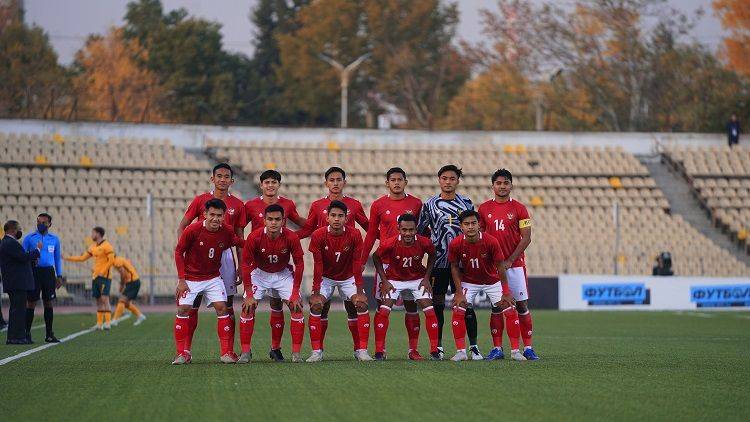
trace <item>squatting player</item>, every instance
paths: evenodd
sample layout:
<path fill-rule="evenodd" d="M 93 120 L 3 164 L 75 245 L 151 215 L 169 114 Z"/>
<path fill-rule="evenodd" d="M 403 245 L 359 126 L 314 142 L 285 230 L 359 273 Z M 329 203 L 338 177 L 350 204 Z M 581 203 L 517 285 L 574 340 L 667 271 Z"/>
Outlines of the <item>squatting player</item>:
<path fill-rule="evenodd" d="M 313 202 L 310 207 L 309 213 L 304 226 L 296 232 L 299 238 L 303 239 L 311 235 L 316 229 L 329 226 L 327 210 L 332 201 L 342 201 L 348 209 L 346 221 L 347 228 L 355 229 L 355 221 L 367 232 L 369 226 L 369 222 L 362 205 L 359 201 L 344 194 L 344 189 L 346 185 L 346 173 L 341 167 L 331 167 L 324 173 L 325 183 L 329 195 Z M 344 306 L 348 316 L 348 326 L 354 340 L 354 349 L 358 349 L 358 312 L 350 300 L 344 300 Z M 328 315 L 331 301 L 327 301 L 321 313 L 321 345 L 324 341 L 328 323 Z M 358 262 L 360 257 L 356 257 Z"/>
<path fill-rule="evenodd" d="M 264 217 L 265 227 L 255 230 L 247 237 L 241 266 L 242 276 L 245 290 L 240 321 L 240 339 L 242 352 L 238 363 L 247 363 L 252 359 L 251 346 L 257 302 L 265 296 L 278 300 L 270 302 L 271 310 L 271 331 L 272 339 L 269 357 L 273 360 L 279 362 L 284 360 L 281 349 L 284 316 L 281 302 L 286 303 L 291 312 L 292 362 L 303 362 L 300 354 L 304 333 L 304 320 L 300 295 L 300 287 L 304 269 L 303 252 L 299 239 L 294 232 L 283 227 L 285 216 L 283 207 L 277 203 L 264 208 Z"/>
<path fill-rule="evenodd" d="M 137 326 L 147 319 L 146 317 L 133 302 L 137 298 L 141 285 L 138 273 L 130 260 L 121 256 L 115 256 L 113 266 L 120 273 L 120 284 L 119 289 L 120 297 L 117 304 L 114 315 L 113 325 L 117 324 L 125 309 L 129 310 L 136 316 L 136 320 L 133 325 Z"/>
<path fill-rule="evenodd" d="M 397 219 L 404 214 L 419 215 L 422 208 L 422 201 L 417 198 L 406 193 L 405 189 L 408 183 L 406 172 L 398 166 L 387 170 L 385 184 L 390 193 L 379 198 L 372 203 L 370 209 L 370 222 L 364 244 L 362 261 L 363 265 L 368 260 L 376 239 L 384 240 L 399 234 Z M 408 357 L 412 360 L 419 360 L 423 359 L 418 350 L 419 331 L 421 322 L 417 309 L 417 303 L 413 300 L 404 300 L 404 305 L 406 312 L 404 321 L 409 339 L 409 348 Z M 381 299 L 379 289 L 381 281 L 376 277 L 374 288 L 375 297 L 379 302 Z"/>
<path fill-rule="evenodd" d="M 386 360 L 385 345 L 391 308 L 399 296 L 417 301 L 425 315 L 425 323 L 431 347 L 430 356 L 435 360 L 443 359 L 438 350 L 438 324 L 431 298 L 430 274 L 435 261 L 435 248 L 430 239 L 416 234 L 417 222 L 416 216 L 412 214 L 404 214 L 398 217 L 399 235 L 382 241 L 373 256 L 373 261 L 377 272 L 382 281 L 381 288 L 381 304 L 374 318 L 376 351 L 375 360 Z M 425 255 L 428 256 L 426 268 L 422 262 Z M 384 263 L 388 264 L 386 270 Z"/>
<path fill-rule="evenodd" d="M 511 172 L 505 169 L 499 169 L 491 177 L 494 198 L 483 203 L 478 210 L 480 217 L 480 225 L 485 232 L 490 234 L 497 239 L 504 257 L 502 266 L 505 270 L 510 288 L 516 302 L 516 308 L 519 315 L 520 333 L 525 347 L 523 354 L 528 360 L 535 360 L 539 359 L 532 347 L 532 319 L 527 304 L 529 296 L 524 252 L 531 242 L 531 219 L 527 208 L 520 202 L 510 197 L 513 188 Z M 502 349 L 503 320 L 499 309 L 493 308 L 490 322 L 494 347 L 486 359 L 502 359 L 504 355 Z"/>
<path fill-rule="evenodd" d="M 179 238 L 186 227 L 195 220 L 203 221 L 205 212 L 205 204 L 212 199 L 221 199 L 227 207 L 224 216 L 224 223 L 230 226 L 238 237 L 244 238 L 244 229 L 247 223 L 244 205 L 241 199 L 231 194 L 230 189 L 234 182 L 232 167 L 224 162 L 215 166 L 212 171 L 211 182 L 214 186 L 214 190 L 196 196 L 189 205 L 178 227 L 177 233 Z M 224 281 L 227 295 L 227 306 L 230 317 L 230 333 L 233 345 L 235 332 L 235 319 L 233 307 L 233 299 L 237 291 L 237 266 L 231 249 L 225 249 L 221 257 L 220 275 Z M 188 314 L 188 321 L 189 331 L 186 343 L 186 350 L 191 350 L 193 336 L 198 324 L 198 311 L 203 298 L 202 293 L 196 296 L 192 307 Z M 241 246 L 236 248 L 238 260 L 241 256 Z"/>
<path fill-rule="evenodd" d="M 356 308 L 357 336 L 353 335 L 355 358 L 360 361 L 368 361 L 372 360 L 367 351 L 370 325 L 369 312 L 363 286 L 361 257 L 362 253 L 362 238 L 360 232 L 346 224 L 348 208 L 346 204 L 334 199 L 326 209 L 328 225 L 313 231 L 309 247 L 314 259 L 314 268 L 312 292 L 310 300 L 309 330 L 312 349 L 312 353 L 306 362 L 317 362 L 323 360 L 322 312 L 330 307 L 330 299 L 337 288 L 341 297 Z"/>
<path fill-rule="evenodd" d="M 518 315 L 514 307 L 515 303 L 502 267 L 503 255 L 497 240 L 489 234 L 480 232 L 478 211 L 468 210 L 460 214 L 459 219 L 462 233 L 451 241 L 448 247 L 448 257 L 455 286 L 453 319 L 452 323 L 457 352 L 452 361 L 468 360 L 465 348 L 465 309 L 472 303 L 479 292 L 484 292 L 492 304 L 504 314 L 511 343 L 511 358 L 518 361 L 526 360 L 519 350 L 519 336 Z"/>
<path fill-rule="evenodd" d="M 231 332 L 231 320 L 226 305 L 227 295 L 224 282 L 220 275 L 223 252 L 233 246 L 238 247 L 244 244 L 242 237 L 236 235 L 233 228 L 224 223 L 224 217 L 227 207 L 221 199 L 213 198 L 206 202 L 204 208 L 204 220 L 193 223 L 184 230 L 178 241 L 175 251 L 175 262 L 179 279 L 176 289 L 177 311 L 174 327 L 174 334 L 177 354 L 172 363 L 176 365 L 190 363 L 192 356 L 187 344 L 190 327 L 188 323 L 189 313 L 198 294 L 203 294 L 212 305 L 217 315 L 217 333 L 220 340 L 220 361 L 224 363 L 235 363 L 238 357 L 234 352 Z"/>

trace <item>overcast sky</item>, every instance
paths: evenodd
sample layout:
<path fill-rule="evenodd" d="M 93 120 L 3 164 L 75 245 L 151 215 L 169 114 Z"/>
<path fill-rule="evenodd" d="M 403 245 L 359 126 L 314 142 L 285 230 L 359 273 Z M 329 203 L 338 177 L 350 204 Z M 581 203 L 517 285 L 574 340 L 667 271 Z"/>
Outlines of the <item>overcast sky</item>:
<path fill-rule="evenodd" d="M 69 64 L 73 59 L 75 53 L 83 44 L 88 34 L 105 32 L 110 25 L 121 25 L 128 0 L 25 0 L 27 22 L 37 24 L 47 31 L 62 63 Z M 222 23 L 223 43 L 228 50 L 241 52 L 250 56 L 252 52 L 251 42 L 253 29 L 248 17 L 257 0 L 161 0 L 166 10 L 184 7 L 192 15 Z M 720 23 L 714 15 L 710 4 L 712 0 L 669 0 L 672 6 L 690 15 L 698 8 L 703 8 L 706 13 L 694 32 L 693 37 L 705 44 L 715 48 L 720 41 L 723 33 Z M 496 0 L 458 0 L 461 17 L 458 32 L 459 37 L 474 42 L 481 40 L 481 30 L 479 10 L 485 8 L 496 10 Z"/>

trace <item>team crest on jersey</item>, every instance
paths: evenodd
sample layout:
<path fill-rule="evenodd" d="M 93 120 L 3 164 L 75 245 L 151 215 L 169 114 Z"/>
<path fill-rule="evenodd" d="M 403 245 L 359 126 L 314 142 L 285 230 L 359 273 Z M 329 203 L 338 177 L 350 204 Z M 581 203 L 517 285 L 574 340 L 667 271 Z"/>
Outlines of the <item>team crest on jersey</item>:
<path fill-rule="evenodd" d="M 345 251 L 343 252 L 345 252 L 349 251 L 350 247 L 351 246 L 345 246 L 343 250 Z"/>
<path fill-rule="evenodd" d="M 266 251 L 265 248 L 262 248 L 261 251 L 263 253 Z"/>
<path fill-rule="evenodd" d="M 259 213 L 258 217 L 259 216 L 261 218 L 263 218 L 263 213 Z"/>
<path fill-rule="evenodd" d="M 508 219 L 511 220 L 516 216 L 512 213 L 508 213 L 507 216 Z"/>
<path fill-rule="evenodd" d="M 323 212 L 323 214 L 327 214 L 327 209 L 324 209 Z"/>
<path fill-rule="evenodd" d="M 199 245 L 202 246 L 205 244 L 201 241 L 200 243 L 199 241 Z"/>
<path fill-rule="evenodd" d="M 224 243 L 222 242 L 223 243 L 219 243 L 219 247 L 220 249 L 224 249 Z"/>
<path fill-rule="evenodd" d="M 390 210 L 386 210 L 385 214 L 388 215 L 390 215 L 391 211 L 390 213 Z"/>
<path fill-rule="evenodd" d="M 405 213 L 408 214 L 413 214 L 413 211 L 411 210 L 406 210 Z"/>
<path fill-rule="evenodd" d="M 482 258 L 486 258 L 487 257 L 487 253 L 482 253 L 481 256 Z"/>
<path fill-rule="evenodd" d="M 288 251 L 289 250 L 285 248 L 283 249 L 282 249 L 280 253 L 282 254 L 286 254 Z"/>
<path fill-rule="evenodd" d="M 231 209 L 228 209 L 228 214 L 230 215 L 234 215 L 235 210 L 233 208 L 229 208 Z"/>
<path fill-rule="evenodd" d="M 488 219 L 492 217 L 492 214 L 491 213 L 487 215 L 487 217 Z"/>

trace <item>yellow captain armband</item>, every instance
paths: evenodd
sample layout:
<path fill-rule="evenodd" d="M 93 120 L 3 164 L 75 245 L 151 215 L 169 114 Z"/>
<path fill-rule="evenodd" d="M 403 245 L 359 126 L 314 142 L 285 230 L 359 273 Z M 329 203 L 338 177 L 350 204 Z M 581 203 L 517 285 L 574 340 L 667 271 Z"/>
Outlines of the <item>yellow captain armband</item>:
<path fill-rule="evenodd" d="M 522 228 L 531 227 L 531 219 L 522 219 L 524 220 L 519 220 L 519 228 Z"/>

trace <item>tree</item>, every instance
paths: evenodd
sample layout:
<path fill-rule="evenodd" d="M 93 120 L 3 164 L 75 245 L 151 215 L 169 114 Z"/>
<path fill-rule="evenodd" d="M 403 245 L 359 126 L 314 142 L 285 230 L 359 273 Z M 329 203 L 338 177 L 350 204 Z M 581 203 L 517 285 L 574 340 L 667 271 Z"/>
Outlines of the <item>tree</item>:
<path fill-rule="evenodd" d="M 750 76 L 750 0 L 714 0 L 712 3 L 714 9 L 721 20 L 724 27 L 730 31 L 730 37 L 724 39 L 724 44 L 725 54 L 729 62 L 730 68 L 746 77 Z"/>

